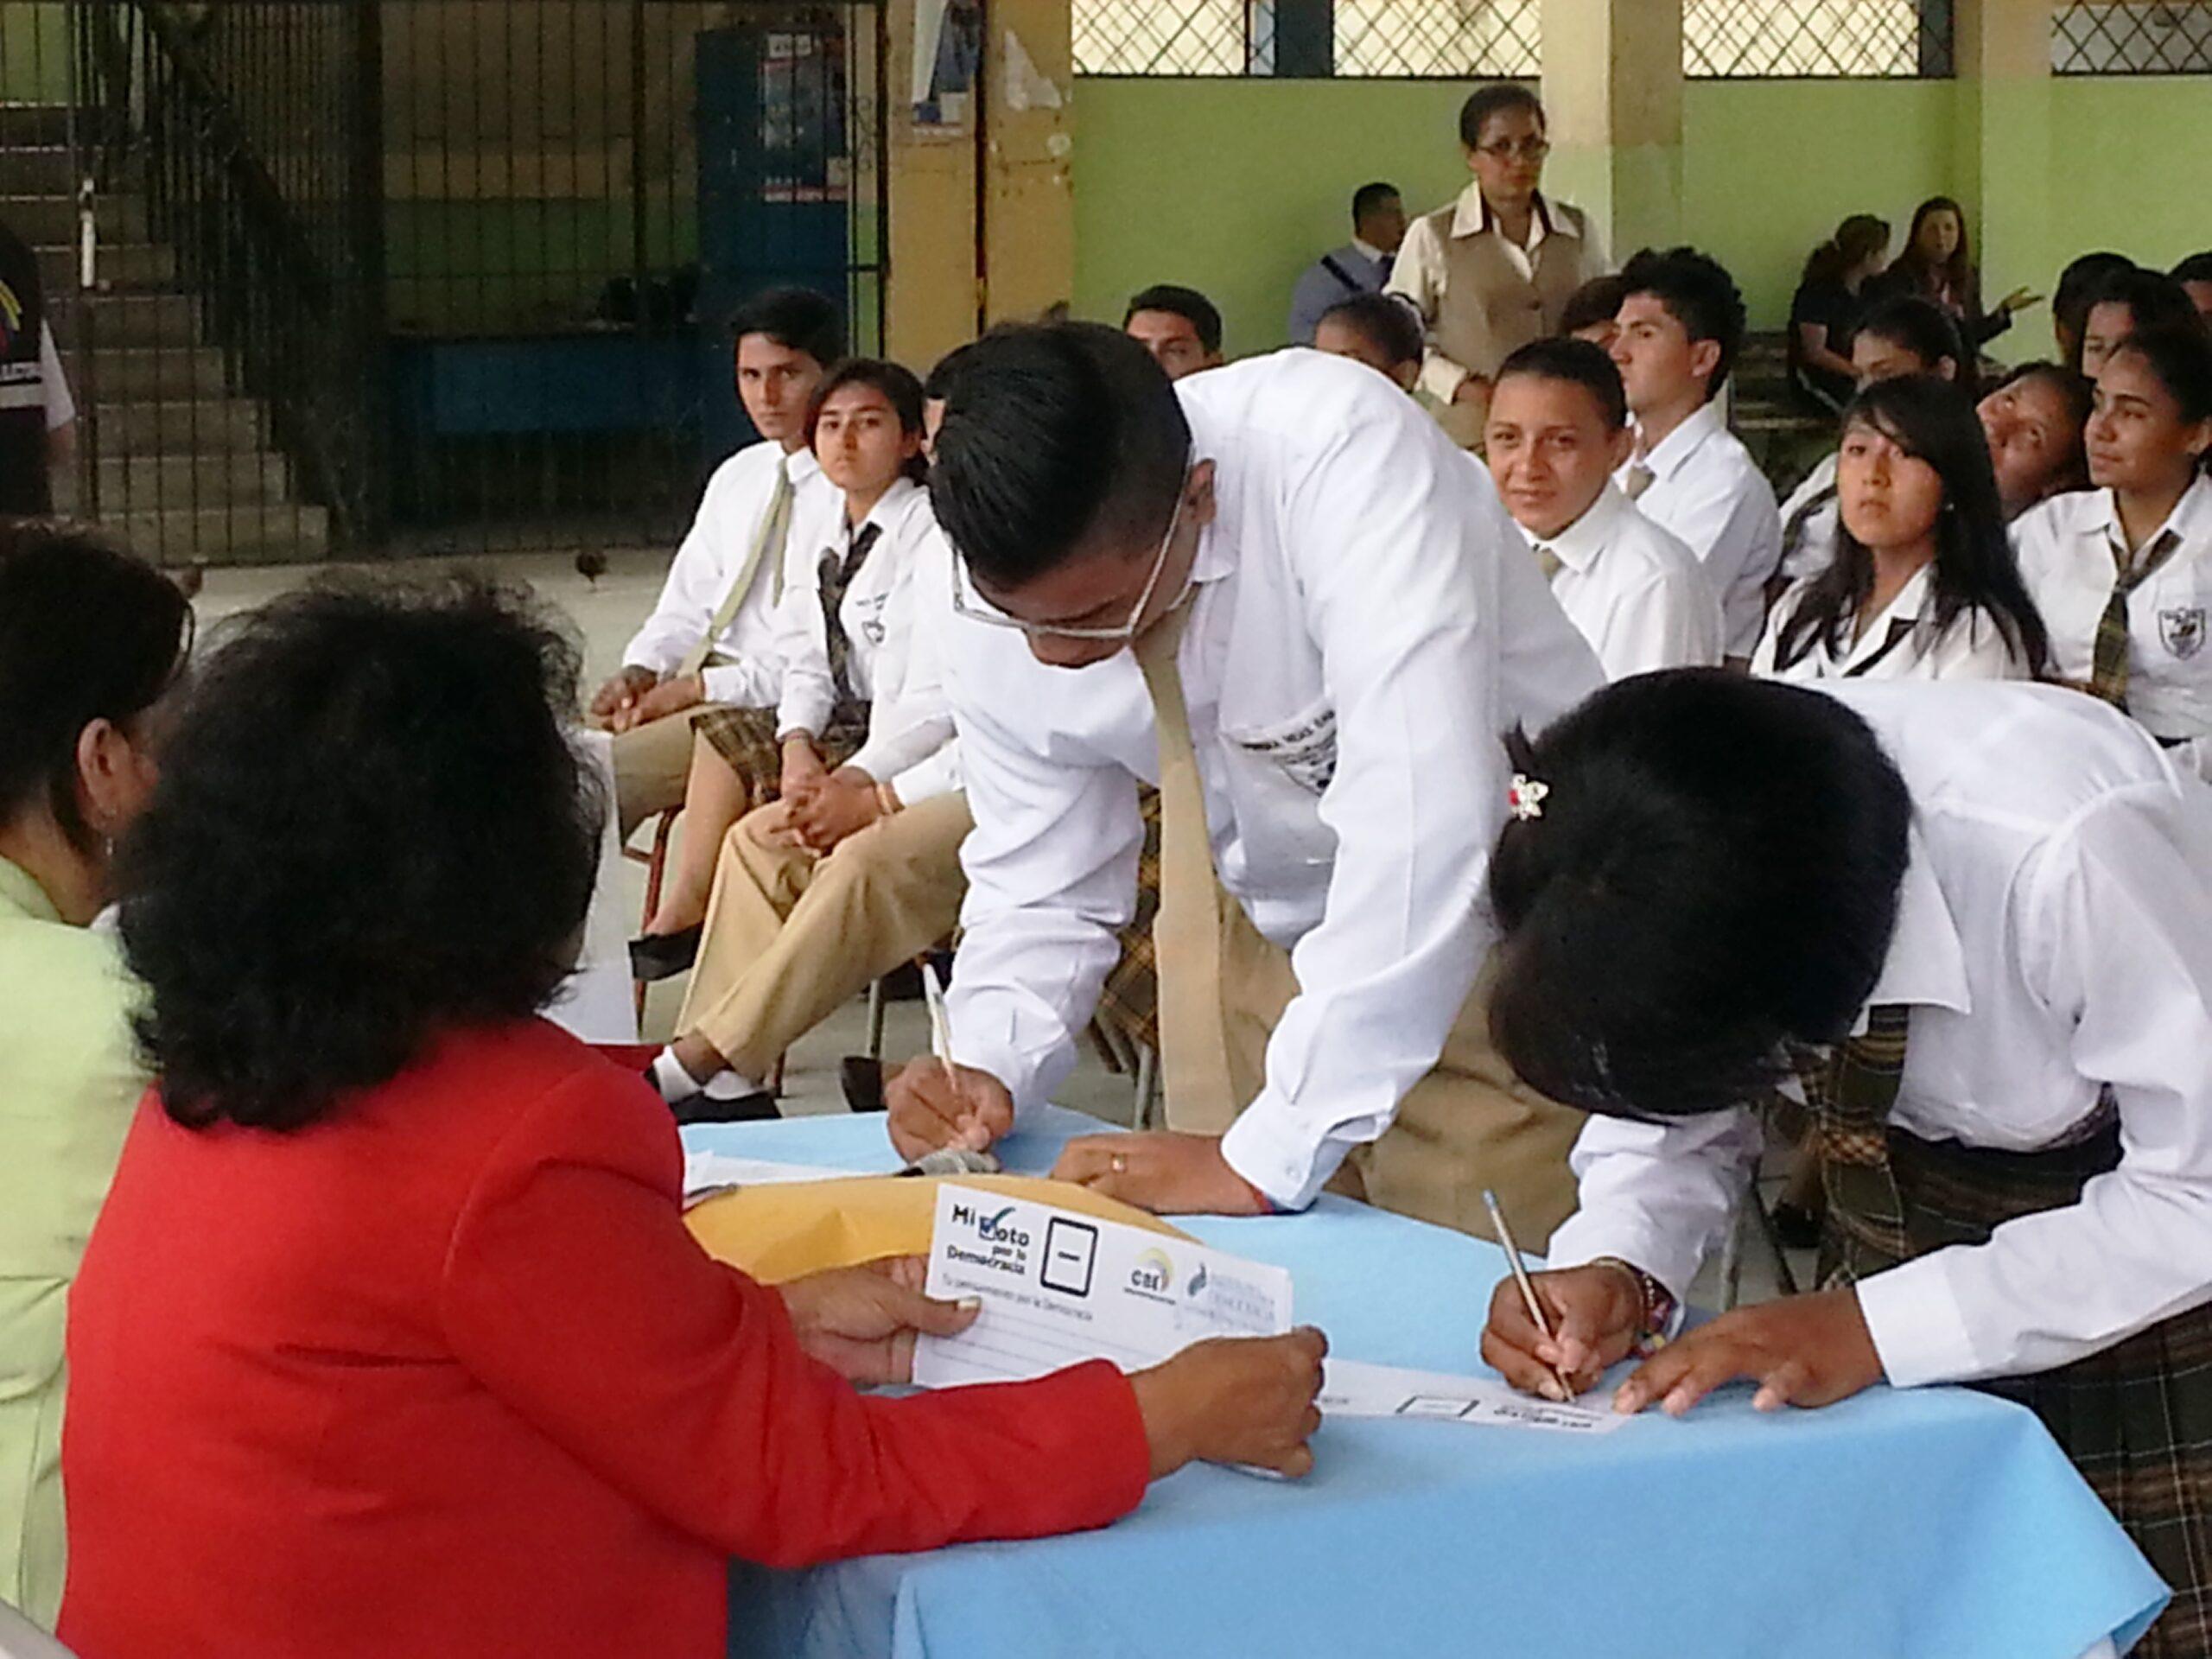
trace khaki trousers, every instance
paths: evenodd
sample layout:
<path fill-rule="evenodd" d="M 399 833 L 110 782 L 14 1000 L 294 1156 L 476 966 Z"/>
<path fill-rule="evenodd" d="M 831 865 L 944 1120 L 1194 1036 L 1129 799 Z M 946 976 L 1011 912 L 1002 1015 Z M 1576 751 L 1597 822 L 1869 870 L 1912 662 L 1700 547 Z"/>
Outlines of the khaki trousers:
<path fill-rule="evenodd" d="M 779 821 L 780 808 L 761 808 L 740 819 L 723 840 L 697 960 L 677 1027 L 679 1035 L 699 1034 L 743 1077 L 763 1080 L 786 1048 L 876 978 L 944 938 L 956 925 L 965 887 L 958 852 L 972 824 L 963 792 L 927 799 L 853 834 L 825 856 L 765 841 L 762 831 Z"/>
<path fill-rule="evenodd" d="M 619 827 L 625 842 L 643 820 L 683 804 L 693 757 L 694 719 L 713 705 L 702 703 L 613 735 L 613 752 Z"/>
<path fill-rule="evenodd" d="M 1448 1037 L 1438 1065 L 1403 1100 L 1393 1125 L 1378 1141 L 1356 1148 L 1329 1185 L 1335 1191 L 1401 1214 L 1486 1238 L 1492 1236 L 1480 1192 L 1492 1189 L 1523 1248 L 1539 1252 L 1558 1225 L 1576 1208 L 1576 1184 L 1566 1161 L 1586 1116 L 1536 1094 L 1516 1079 L 1489 1041 L 1485 970 Z M 1222 999 L 1235 1098 L 1249 1102 L 1264 1082 L 1264 1054 L 1274 1026 L 1298 988 L 1288 953 L 1261 936 L 1235 900 L 1223 894 Z M 1177 1122 L 1171 1102 L 1170 1127 L 1217 1132 L 1227 1126 Z"/>

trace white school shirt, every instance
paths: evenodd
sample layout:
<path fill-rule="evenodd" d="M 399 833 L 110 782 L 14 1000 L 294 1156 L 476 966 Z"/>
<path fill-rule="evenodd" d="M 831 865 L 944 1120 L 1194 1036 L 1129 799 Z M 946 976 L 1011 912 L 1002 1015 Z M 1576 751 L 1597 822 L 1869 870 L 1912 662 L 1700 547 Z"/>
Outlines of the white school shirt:
<path fill-rule="evenodd" d="M 787 467 L 794 492 L 791 525 L 837 498 L 810 449 L 785 454 L 777 443 L 763 441 L 739 451 L 722 462 L 710 478 L 692 524 L 677 552 L 654 611 L 625 649 L 622 661 L 664 677 L 676 670 L 707 630 L 741 570 L 773 494 L 777 469 Z M 713 642 L 715 652 L 729 660 L 702 671 L 707 702 L 743 707 L 773 707 L 779 694 L 782 670 L 774 617 L 774 559 L 764 556 L 734 616 Z"/>
<path fill-rule="evenodd" d="M 1837 536 L 1840 522 L 1837 493 L 1840 452 L 1832 451 L 1821 461 L 1778 510 L 1783 537 L 1779 575 L 1792 582 L 1822 573 L 1833 562 L 1838 548 Z M 1789 527 L 1803 514 L 1795 550 L 1789 545 Z"/>
<path fill-rule="evenodd" d="M 1722 660 L 1720 607 L 1698 559 L 1683 543 L 1648 519 L 1610 482 L 1590 508 L 1560 536 L 1541 540 L 1523 530 L 1538 556 L 1548 548 L 1560 562 L 1550 582 L 1553 595 L 1593 649 L 1608 681 L 1668 668 L 1719 665 Z"/>
<path fill-rule="evenodd" d="M 1822 690 L 1866 720 L 1901 772 L 1914 800 L 1909 858 L 1891 950 L 1869 1003 L 1910 1006 L 1907 1058 L 1891 1122 L 1920 1138 L 2021 1153 L 2066 1144 L 2091 1128 L 2107 1085 L 2118 1106 L 2122 1162 L 2088 1183 L 2077 1205 L 2006 1223 L 1984 1245 L 1941 1249 L 1860 1281 L 1857 1294 L 1887 1378 L 1900 1386 L 2027 1374 L 2074 1361 L 2212 1298 L 2212 796 L 2122 715 L 2080 693 L 2053 686 L 1960 683 L 1944 685 L 1834 683 Z M 1572 1154 L 1582 1205 L 1550 1242 L 1554 1268 L 1614 1255 L 1649 1270 L 1679 1296 L 1724 1234 L 1761 1140 L 1751 1115 L 1733 1109 L 1664 1126 L 1592 1116 Z"/>
<path fill-rule="evenodd" d="M 871 703 L 868 739 L 851 763 L 874 778 L 890 782 L 906 804 L 957 786 L 957 761 L 941 752 L 950 741 L 934 657 L 924 657 L 922 678 L 938 684 L 908 686 L 914 665 L 915 620 L 925 589 L 949 607 L 949 563 L 925 489 L 904 476 L 894 482 L 858 526 L 849 524 L 836 492 L 833 511 L 794 520 L 784 602 L 775 619 L 783 664 L 783 690 L 776 721 L 779 736 L 803 731 L 817 736 L 827 728 L 836 702 L 821 598 L 820 563 L 828 553 L 842 559 L 855 536 L 871 524 L 880 531 L 842 597 L 838 612 L 849 644 L 848 677 L 853 695 Z M 909 770 L 934 757 L 938 762 L 918 772 Z M 936 574 L 921 581 L 925 565 Z"/>
<path fill-rule="evenodd" d="M 1788 667 L 1777 668 L 1782 633 L 1816 578 L 1808 577 L 1793 585 L 1775 605 L 1750 667 L 1753 676 L 1794 683 L 1851 678 L 1878 680 L 2018 679 L 2029 677 L 2025 664 L 2014 656 L 2002 632 L 1987 613 L 1975 607 L 1958 613 L 1945 628 L 1936 617 L 1933 564 L 1918 570 L 1839 657 L 1831 653 L 1824 636 L 1816 638 Z"/>
<path fill-rule="evenodd" d="M 2208 615 L 2212 613 L 2212 479 L 2198 476 L 2159 532 L 2172 530 L 2182 545 L 2129 595 L 2128 712 L 2155 736 L 2177 747 L 2179 762 L 2212 781 L 2212 648 L 2208 647 Z M 2091 676 L 2096 631 L 2118 575 L 2112 549 L 2125 543 L 2112 491 L 2096 490 L 2055 496 L 2017 518 L 2011 531 L 2021 574 L 2050 630 L 2054 671 L 2062 678 L 2086 683 Z"/>
<path fill-rule="evenodd" d="M 1219 879 L 1264 936 L 1290 950 L 1300 989 L 1273 1032 L 1262 1090 L 1227 1133 L 1223 1155 L 1236 1172 L 1282 1206 L 1307 1205 L 1349 1149 L 1384 1132 L 1407 1091 L 1434 1066 L 1492 936 L 1484 907 L 1488 848 L 1503 817 L 1509 778 L 1499 734 L 1517 721 L 1535 730 L 1603 683 L 1593 656 L 1552 600 L 1488 478 L 1409 399 L 1362 365 L 1290 349 L 1185 378 L 1176 389 L 1192 429 L 1192 460 L 1214 461 L 1217 516 L 1200 539 L 1179 668 Z M 1076 671 L 1042 665 L 1017 632 L 955 617 L 944 656 L 975 829 L 962 855 L 970 885 L 950 1006 L 956 1058 L 998 1077 L 1027 1113 L 1065 1079 L 1133 906 L 1142 835 L 1136 785 L 1159 777 L 1154 706 L 1130 652 Z"/>
<path fill-rule="evenodd" d="M 1757 645 L 1765 614 L 1764 588 L 1779 560 L 1781 521 L 1771 487 L 1743 444 L 1727 429 L 1721 407 L 1715 401 L 1703 406 L 1641 459 L 1655 477 L 1635 503 L 1644 515 L 1688 544 L 1702 561 L 1724 610 L 1724 651 L 1730 657 L 1748 658 Z M 1625 488 L 1637 458 L 1632 457 L 1614 477 Z"/>

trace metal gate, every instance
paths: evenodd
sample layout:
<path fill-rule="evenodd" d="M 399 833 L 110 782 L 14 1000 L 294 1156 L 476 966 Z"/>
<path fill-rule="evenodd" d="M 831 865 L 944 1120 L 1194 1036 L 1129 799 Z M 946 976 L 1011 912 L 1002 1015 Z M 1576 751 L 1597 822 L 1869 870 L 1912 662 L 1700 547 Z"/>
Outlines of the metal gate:
<path fill-rule="evenodd" d="M 732 389 L 728 317 L 747 296 L 779 282 L 813 285 L 844 302 L 856 350 L 880 346 L 885 224 L 884 21 L 880 3 L 700 4 L 649 0 L 232 0 L 208 5 L 73 0 L 0 7 L 0 217 L 39 250 L 49 308 L 77 411 L 75 458 L 60 499 L 169 564 L 591 545 L 664 545 L 680 533 L 711 466 L 749 435 Z"/>

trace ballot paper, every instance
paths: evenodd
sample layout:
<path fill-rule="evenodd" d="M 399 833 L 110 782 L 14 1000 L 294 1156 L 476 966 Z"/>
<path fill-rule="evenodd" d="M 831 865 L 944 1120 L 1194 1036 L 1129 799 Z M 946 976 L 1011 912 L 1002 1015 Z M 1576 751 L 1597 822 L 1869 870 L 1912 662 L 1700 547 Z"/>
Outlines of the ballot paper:
<path fill-rule="evenodd" d="M 842 1169 L 789 1164 L 711 1152 L 688 1154 L 684 1167 L 683 1204 L 687 1207 L 716 1193 L 741 1187 L 855 1178 L 861 1173 Z"/>
<path fill-rule="evenodd" d="M 1416 1419 L 1574 1434 L 1604 1434 L 1622 1427 L 1629 1419 L 1602 1407 L 1555 1403 L 1517 1392 L 1500 1382 L 1477 1377 L 1405 1370 L 1332 1357 L 1325 1361 L 1325 1376 L 1319 1403 L 1325 1417 Z"/>
<path fill-rule="evenodd" d="M 912 1380 L 925 1386 L 1031 1378 L 1080 1361 L 1104 1357 L 1127 1371 L 1153 1365 L 1203 1338 L 1281 1334 L 1291 1326 L 1292 1285 L 1289 1273 L 1156 1232 L 947 1183 L 939 1187 L 925 1289 L 934 1298 L 980 1298 L 983 1307 L 976 1323 L 958 1337 L 918 1338 Z"/>

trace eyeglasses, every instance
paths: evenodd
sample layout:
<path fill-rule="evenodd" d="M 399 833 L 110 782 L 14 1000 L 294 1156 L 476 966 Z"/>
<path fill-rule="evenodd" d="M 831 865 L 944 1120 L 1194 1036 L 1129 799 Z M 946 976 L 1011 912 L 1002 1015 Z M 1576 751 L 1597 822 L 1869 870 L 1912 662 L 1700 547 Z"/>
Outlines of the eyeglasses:
<path fill-rule="evenodd" d="M 1173 543 L 1179 527 L 1190 480 L 1187 472 L 1168 526 L 1147 579 L 1125 623 L 1113 626 L 1090 626 L 1038 623 L 1008 615 L 969 594 L 964 560 L 956 556 L 953 562 L 951 601 L 954 612 L 963 618 L 989 626 L 1015 630 L 1033 639 L 1052 639 L 1127 644 L 1133 642 L 1165 569 Z M 1179 593 L 1174 604 L 1181 604 L 1184 594 Z M 1186 575 L 1184 592 L 1188 590 L 1191 578 Z"/>
<path fill-rule="evenodd" d="M 1548 140 L 1541 137 L 1515 140 L 1509 140 L 1477 146 L 1477 152 L 1497 161 L 1504 161 L 1516 158 L 1541 162 L 1548 156 L 1551 147 Z"/>

